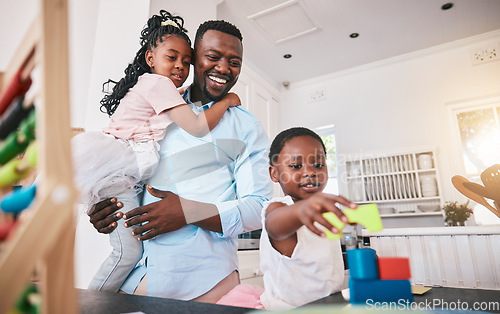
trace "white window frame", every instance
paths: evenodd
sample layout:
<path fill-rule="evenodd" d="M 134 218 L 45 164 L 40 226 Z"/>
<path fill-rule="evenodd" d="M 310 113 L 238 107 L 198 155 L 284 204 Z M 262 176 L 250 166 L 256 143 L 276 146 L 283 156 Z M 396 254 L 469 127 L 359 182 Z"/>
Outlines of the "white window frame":
<path fill-rule="evenodd" d="M 335 131 L 335 125 L 327 125 L 321 127 L 315 128 L 314 131 L 321 137 L 333 135 L 335 139 L 335 162 L 336 168 L 333 172 L 329 170 L 328 184 L 324 191 L 326 193 L 335 194 L 339 194 L 339 184 L 338 175 L 339 171 L 338 156 L 337 143 Z M 332 157 L 327 155 L 327 160 Z"/>
<path fill-rule="evenodd" d="M 453 158 L 454 162 L 453 167 L 454 171 L 453 173 L 465 176 L 470 180 L 481 184 L 480 173 L 469 175 L 466 174 L 465 162 L 463 158 L 463 151 L 459 128 L 456 117 L 457 113 L 472 110 L 478 110 L 486 108 L 492 108 L 500 105 L 500 95 L 498 96 L 478 98 L 465 101 L 455 102 L 448 105 L 448 114 L 452 140 L 452 154 L 458 158 Z M 499 218 L 482 205 L 473 203 L 474 219 L 476 224 L 480 225 L 497 224 L 499 223 Z M 455 195 L 461 195 L 457 190 Z M 466 199 L 463 195 L 461 199 Z"/>
<path fill-rule="evenodd" d="M 459 128 L 457 122 L 456 117 L 457 113 L 467 111 L 478 110 L 500 106 L 500 96 L 496 96 L 498 97 L 479 98 L 472 100 L 455 103 L 449 106 L 448 107 L 448 114 L 451 128 L 452 140 L 452 151 L 454 156 L 459 156 L 458 158 L 454 158 L 455 161 L 454 164 L 455 173 L 463 175 L 466 171 L 465 162 L 463 158 L 463 152 Z M 479 178 L 480 173 L 479 173 L 469 176 L 469 179 L 475 179 Z"/>

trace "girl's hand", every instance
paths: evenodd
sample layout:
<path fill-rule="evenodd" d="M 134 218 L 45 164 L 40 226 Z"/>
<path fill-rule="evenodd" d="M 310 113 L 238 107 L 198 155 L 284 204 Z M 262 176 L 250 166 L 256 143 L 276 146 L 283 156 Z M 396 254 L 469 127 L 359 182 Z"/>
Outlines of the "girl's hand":
<path fill-rule="evenodd" d="M 337 206 L 337 203 L 353 209 L 357 207 L 357 204 L 353 203 L 341 196 L 323 193 L 317 193 L 309 198 L 295 203 L 298 205 L 297 212 L 298 218 L 302 224 L 314 233 L 320 236 L 325 236 L 324 231 L 316 226 L 315 221 L 334 233 L 341 232 L 336 227 L 331 224 L 324 218 L 322 214 L 329 211 L 335 213 L 342 222 L 348 223 L 348 219 Z"/>
<path fill-rule="evenodd" d="M 238 95 L 232 92 L 231 92 L 224 96 L 224 100 L 227 100 L 229 103 L 229 107 L 233 107 L 241 105 L 241 101 Z"/>

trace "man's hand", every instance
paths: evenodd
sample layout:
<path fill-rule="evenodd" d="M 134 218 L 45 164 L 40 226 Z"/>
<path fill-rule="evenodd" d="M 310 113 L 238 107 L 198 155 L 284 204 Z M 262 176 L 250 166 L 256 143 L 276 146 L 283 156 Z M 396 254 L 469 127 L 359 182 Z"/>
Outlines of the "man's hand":
<path fill-rule="evenodd" d="M 125 224 L 126 227 L 142 224 L 133 231 L 133 235 L 139 235 L 138 239 L 142 241 L 150 239 L 162 234 L 177 230 L 186 225 L 186 220 L 179 196 L 171 192 L 158 190 L 148 185 L 147 189 L 150 194 L 162 199 L 156 202 L 136 208 L 126 213 L 123 218 L 127 220 Z"/>
<path fill-rule="evenodd" d="M 117 202 L 117 198 L 111 198 L 102 201 L 94 205 L 92 209 L 89 214 L 90 220 L 96 230 L 101 233 L 108 234 L 112 232 L 117 226 L 117 221 L 121 219 L 124 213 L 120 212 L 115 212 L 123 206 L 122 202 Z"/>

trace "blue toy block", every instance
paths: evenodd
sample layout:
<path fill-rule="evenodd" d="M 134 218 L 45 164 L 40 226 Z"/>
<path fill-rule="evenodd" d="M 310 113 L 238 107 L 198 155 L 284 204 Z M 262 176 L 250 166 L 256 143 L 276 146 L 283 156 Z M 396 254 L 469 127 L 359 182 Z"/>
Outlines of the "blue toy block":
<path fill-rule="evenodd" d="M 28 187 L 22 187 L 17 189 L 13 191 L 9 194 L 4 197 L 0 203 L 0 207 L 4 212 L 9 213 L 18 213 L 25 209 L 29 207 L 34 198 L 36 194 L 36 185 L 32 185 Z"/>
<path fill-rule="evenodd" d="M 413 295 L 411 289 L 411 284 L 409 280 L 382 280 L 378 279 L 370 280 L 359 280 L 350 278 L 348 284 L 350 297 L 349 302 L 353 304 L 364 304 L 376 302 L 389 302 L 402 303 L 413 302 Z"/>
<path fill-rule="evenodd" d="M 379 274 L 378 269 L 377 258 L 375 250 L 367 248 L 360 249 L 355 249 L 347 250 L 346 255 L 350 278 L 361 280 L 379 279 Z"/>

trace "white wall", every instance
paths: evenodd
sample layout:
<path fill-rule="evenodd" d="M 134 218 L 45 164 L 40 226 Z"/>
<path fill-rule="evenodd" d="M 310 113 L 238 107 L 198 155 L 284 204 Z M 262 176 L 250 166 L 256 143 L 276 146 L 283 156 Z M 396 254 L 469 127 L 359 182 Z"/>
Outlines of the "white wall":
<path fill-rule="evenodd" d="M 149 16 L 149 0 L 93 0 L 84 2 L 74 1 L 70 3 L 70 51 L 71 107 L 72 116 L 71 125 L 75 127 L 83 127 L 87 130 L 97 130 L 106 125 L 108 120 L 107 116 L 99 111 L 100 106 L 99 102 L 103 95 L 101 91 L 102 84 L 109 78 L 116 80 L 122 78 L 124 70 L 139 48 L 139 35 Z M 108 236 L 97 233 L 90 223 L 87 215 L 80 210 L 77 220 L 77 229 L 75 243 L 75 285 L 79 288 L 86 288 L 97 269 L 112 249 L 108 244 Z"/>
<path fill-rule="evenodd" d="M 489 44 L 500 42 L 500 30 L 469 39 L 398 57 L 342 72 L 291 85 L 288 90 L 283 91 L 281 97 L 281 129 L 300 125 L 313 128 L 331 124 L 335 125 L 339 156 L 403 151 L 415 148 L 428 147 L 437 148 L 443 193 L 445 201 L 455 199 L 459 196 L 451 184 L 450 177 L 461 172 L 459 156 L 455 156 L 452 143 L 453 137 L 446 107 L 457 102 L 500 94 L 500 61 L 476 65 L 471 65 L 470 50 Z M 327 99 L 319 102 L 309 102 L 309 96 L 311 92 L 322 88 L 326 89 Z M 336 56 L 333 50 L 330 57 Z"/>
<path fill-rule="evenodd" d="M 139 39 L 140 33 L 146 23 L 149 16 L 149 0 L 100 0 L 98 4 L 98 10 L 92 18 L 96 20 L 95 32 L 84 34 L 94 41 L 93 52 L 85 56 L 91 56 L 90 69 L 82 69 L 89 76 L 87 104 L 83 121 L 72 121 L 72 126 L 82 126 L 87 130 L 98 130 L 107 125 L 108 119 L 107 115 L 100 112 L 100 101 L 103 97 L 102 84 L 109 79 L 118 80 L 124 76 L 124 70 L 133 59 L 140 46 Z M 79 103 L 72 103 L 72 109 L 79 112 L 81 117 L 82 110 Z"/>

